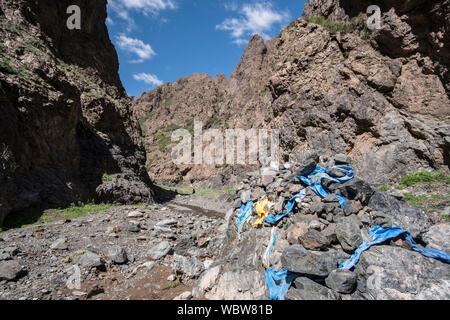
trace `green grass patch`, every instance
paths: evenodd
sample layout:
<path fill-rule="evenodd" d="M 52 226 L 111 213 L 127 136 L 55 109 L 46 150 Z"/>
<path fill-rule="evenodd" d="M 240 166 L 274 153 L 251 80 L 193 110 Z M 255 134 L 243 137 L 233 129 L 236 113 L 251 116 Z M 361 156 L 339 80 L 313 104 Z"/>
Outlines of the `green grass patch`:
<path fill-rule="evenodd" d="M 5 56 L 0 60 L 0 69 L 9 74 L 17 74 L 18 72 L 12 65 L 11 67 L 11 62 L 9 58 Z"/>
<path fill-rule="evenodd" d="M 164 103 L 164 107 L 168 107 L 171 106 L 173 99 L 174 98 L 169 98 L 171 99 L 167 99 Z"/>
<path fill-rule="evenodd" d="M 378 189 L 383 192 L 386 192 L 390 190 L 389 186 L 385 185 L 382 186 L 378 188 Z"/>
<path fill-rule="evenodd" d="M 450 194 L 446 196 L 442 195 L 416 195 L 409 193 L 408 193 L 404 195 L 404 198 L 408 203 L 421 209 L 425 212 L 432 208 L 437 208 L 439 204 L 440 203 L 446 200 L 450 197 Z"/>
<path fill-rule="evenodd" d="M 108 182 L 113 180 L 113 178 L 109 175 L 106 173 L 104 173 L 102 177 L 102 181 L 104 182 Z"/>
<path fill-rule="evenodd" d="M 143 133 L 146 134 L 146 128 L 145 126 L 146 122 L 151 121 L 155 114 L 155 112 L 153 111 L 151 112 L 146 114 L 143 118 L 138 121 L 140 126 Z"/>
<path fill-rule="evenodd" d="M 222 124 L 222 121 L 215 113 L 209 120 L 208 122 L 210 127 L 214 127 L 219 126 Z"/>
<path fill-rule="evenodd" d="M 73 219 L 85 216 L 89 214 L 101 212 L 109 209 L 114 206 L 111 204 L 94 204 L 80 204 L 79 206 L 64 208 L 66 209 L 48 209 L 43 211 L 37 209 L 34 211 L 30 210 L 25 212 L 15 213 L 8 216 L 7 217 L 4 222 L 2 231 L 6 231 L 12 229 L 17 229 L 49 223 L 59 220 L 66 219 Z"/>
<path fill-rule="evenodd" d="M 76 251 L 72 257 L 70 257 L 71 262 L 73 262 L 79 257 L 85 254 L 86 253 L 86 249 L 85 248 L 80 250 L 77 251 L 77 253 Z"/>
<path fill-rule="evenodd" d="M 18 168 L 19 167 L 16 162 L 15 159 L 14 155 L 10 149 L 5 145 L 3 145 L 3 150 L 1 154 L 0 153 L 0 158 L 2 165 L 3 169 L 7 171 L 8 173 L 13 174 Z"/>
<path fill-rule="evenodd" d="M 350 23 L 338 22 L 333 22 L 330 20 L 326 18 L 319 16 L 320 17 L 315 17 L 305 20 L 309 23 L 317 24 L 322 26 L 328 29 L 329 31 L 334 32 L 347 32 L 355 30 L 360 26 L 362 26 L 364 20 L 363 20 L 362 16 L 360 16 L 352 18 L 351 22 Z"/>
<path fill-rule="evenodd" d="M 270 94 L 270 89 L 267 85 L 261 93 L 261 96 L 264 96 L 268 94 L 269 92 Z"/>
<path fill-rule="evenodd" d="M 180 283 L 178 280 L 164 287 L 163 290 L 168 290 L 176 288 Z"/>
<path fill-rule="evenodd" d="M 23 41 L 18 42 L 23 46 L 24 46 L 27 51 L 33 53 L 37 55 L 42 55 L 40 56 L 46 55 L 46 53 L 40 49 L 34 46 L 36 45 L 32 44 L 34 43 Z"/>
<path fill-rule="evenodd" d="M 195 194 L 200 196 L 209 195 L 231 194 L 231 195 L 235 193 L 235 190 L 231 187 L 226 189 L 221 190 L 217 189 L 195 189 Z M 194 190 L 194 188 L 187 186 L 177 186 L 173 187 L 161 185 L 156 185 L 159 187 L 166 190 L 177 192 L 177 193 L 186 195 L 187 194 L 192 194 Z"/>
<path fill-rule="evenodd" d="M 158 133 L 153 135 L 153 136 L 156 140 L 156 144 L 158 148 L 161 152 L 166 152 L 167 148 L 172 142 L 171 137 L 169 137 L 163 134 Z"/>
<path fill-rule="evenodd" d="M 450 176 L 446 175 L 443 173 L 436 173 L 434 174 L 430 172 L 424 171 L 420 171 L 422 172 L 410 173 L 401 178 L 398 183 L 402 186 L 406 186 L 409 187 L 415 185 L 419 183 L 424 183 L 441 182 L 446 184 L 450 184 Z"/>

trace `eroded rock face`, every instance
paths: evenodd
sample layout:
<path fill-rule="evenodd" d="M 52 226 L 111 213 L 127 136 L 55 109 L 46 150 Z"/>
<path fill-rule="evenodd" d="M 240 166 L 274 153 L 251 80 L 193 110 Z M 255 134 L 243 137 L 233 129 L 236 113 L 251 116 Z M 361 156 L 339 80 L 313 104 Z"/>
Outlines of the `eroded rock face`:
<path fill-rule="evenodd" d="M 359 26 L 350 32 L 332 32 L 321 26 L 299 18 L 285 27 L 277 37 L 264 43 L 260 36 L 254 36 L 250 41 L 239 64 L 228 79 L 223 76 L 212 77 L 196 74 L 146 93 L 136 103 L 137 116 L 142 119 L 151 166 L 150 173 L 154 179 L 176 181 L 196 181 L 212 175 L 231 177 L 240 169 L 188 166 L 176 167 L 170 160 L 171 144 L 163 151 L 148 148 L 163 136 L 169 137 L 173 128 L 192 128 L 193 118 L 203 121 L 204 128 L 271 128 L 280 129 L 281 159 L 300 162 L 312 154 L 323 156 L 341 153 L 351 155 L 358 176 L 378 186 L 397 178 L 406 172 L 422 169 L 435 169 L 448 171 L 450 130 L 447 119 L 450 115 L 449 48 L 449 1 L 378 1 L 383 14 L 382 29 L 367 33 L 363 30 L 366 10 L 371 1 L 310 0 L 305 7 L 304 17 L 308 18 L 318 15 L 327 17 L 334 21 L 348 21 L 362 14 Z M 171 118 L 172 128 L 167 123 L 168 114 Z"/>
<path fill-rule="evenodd" d="M 122 86 L 118 73 L 118 57 L 109 38 L 105 23 L 106 15 L 106 1 L 21 1 L 4 1 L 0 3 L 0 35 L 2 39 L 1 55 L 4 62 L 0 70 L 0 104 L 2 111 L 0 122 L 0 154 L 4 155 L 0 161 L 0 223 L 9 212 L 21 210 L 33 205 L 61 206 L 94 200 L 122 203 L 135 202 L 151 202 L 153 198 L 150 180 L 145 169 L 145 152 L 140 139 L 139 129 L 130 109 L 131 103 Z M 81 30 L 68 30 L 66 26 L 66 8 L 75 3 L 82 9 Z"/>
<path fill-rule="evenodd" d="M 450 269 L 449 265 L 434 259 L 429 259 L 416 252 L 402 248 L 389 246 L 377 246 L 363 253 L 355 271 L 358 275 L 358 281 L 357 290 L 354 295 L 366 299 L 386 300 L 399 299 L 420 299 L 447 300 L 450 296 L 450 286 L 448 282 L 450 274 Z"/>

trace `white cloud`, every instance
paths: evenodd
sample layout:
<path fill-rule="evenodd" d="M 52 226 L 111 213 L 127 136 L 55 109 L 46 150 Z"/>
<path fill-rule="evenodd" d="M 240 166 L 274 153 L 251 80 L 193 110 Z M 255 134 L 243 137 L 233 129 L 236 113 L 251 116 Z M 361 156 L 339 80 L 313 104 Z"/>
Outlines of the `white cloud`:
<path fill-rule="evenodd" d="M 141 10 L 146 14 L 151 13 L 156 14 L 158 11 L 170 9 L 175 9 L 176 7 L 174 2 L 170 0 L 123 0 L 121 1 L 124 7 L 128 9 Z"/>
<path fill-rule="evenodd" d="M 273 8 L 273 4 L 270 2 L 257 2 L 252 4 L 244 4 L 239 11 L 240 16 L 237 18 L 229 18 L 225 20 L 215 28 L 219 30 L 230 31 L 231 35 L 234 39 L 234 43 L 239 44 L 248 43 L 248 37 L 255 34 L 259 34 L 266 40 L 270 39 L 268 32 L 272 31 L 274 25 L 287 21 L 290 17 L 289 13 L 285 11 L 278 12 Z"/>
<path fill-rule="evenodd" d="M 133 63 L 140 63 L 151 58 L 157 54 L 155 52 L 149 44 L 146 44 L 142 41 L 138 39 L 128 37 L 123 34 L 118 35 L 120 36 L 116 36 L 117 46 L 122 50 L 130 52 L 137 55 L 139 59 L 130 61 Z"/>
<path fill-rule="evenodd" d="M 115 15 L 128 23 L 127 30 L 129 31 L 133 29 L 136 25 L 134 20 L 131 16 L 131 11 L 135 11 L 141 13 L 147 16 L 151 14 L 152 15 L 157 15 L 160 11 L 167 10 L 171 10 L 176 9 L 176 5 L 174 1 L 170 0 L 108 0 L 109 7 Z"/>
<path fill-rule="evenodd" d="M 142 81 L 148 84 L 154 85 L 155 86 L 159 86 L 163 84 L 163 81 L 159 80 L 157 76 L 152 74 L 142 73 L 138 73 L 140 74 L 134 74 L 133 77 L 136 81 Z"/>

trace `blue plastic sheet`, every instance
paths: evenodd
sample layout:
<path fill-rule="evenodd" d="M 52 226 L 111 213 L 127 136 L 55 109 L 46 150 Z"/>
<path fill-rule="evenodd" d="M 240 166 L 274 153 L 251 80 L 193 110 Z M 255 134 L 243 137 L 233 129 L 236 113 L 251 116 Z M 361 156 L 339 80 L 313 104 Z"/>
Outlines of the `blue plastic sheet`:
<path fill-rule="evenodd" d="M 246 204 L 241 206 L 240 213 L 239 211 L 238 217 L 236 223 L 238 230 L 238 236 L 240 240 L 240 233 L 245 222 L 251 217 L 252 211 L 253 202 L 251 201 L 250 201 Z"/>
<path fill-rule="evenodd" d="M 316 167 L 316 169 L 307 177 L 302 176 L 298 176 L 299 180 L 300 179 L 313 190 L 314 193 L 322 198 L 324 198 L 330 194 L 322 185 L 322 179 L 325 178 L 338 183 L 343 183 L 348 181 L 354 178 L 354 172 L 352 168 L 347 166 L 335 166 L 327 169 L 320 167 Z M 345 172 L 345 176 L 340 178 L 335 178 L 330 176 L 327 172 L 332 169 L 337 169 Z M 340 195 L 337 195 L 341 206 L 342 208 L 347 200 L 344 197 Z M 317 178 L 313 184 L 312 181 L 313 177 L 320 172 L 320 174 Z"/>
<path fill-rule="evenodd" d="M 291 213 L 294 207 L 296 198 L 300 199 L 304 198 L 306 194 L 306 189 L 303 189 L 296 195 L 289 200 L 285 207 L 286 211 L 284 213 L 273 216 L 271 215 L 268 216 L 263 220 L 271 224 L 275 224 L 283 218 Z"/>
<path fill-rule="evenodd" d="M 267 269 L 264 276 L 266 282 L 271 300 L 283 300 L 292 282 L 297 276 L 296 274 L 284 269 L 277 273 L 272 269 Z"/>
<path fill-rule="evenodd" d="M 352 168 L 347 166 L 337 166 L 326 169 L 318 166 L 311 174 L 306 177 L 302 176 L 298 176 L 299 179 L 311 188 L 315 194 L 323 198 L 324 198 L 330 194 L 322 185 L 322 179 L 326 178 L 335 182 L 342 183 L 346 182 L 354 178 L 354 172 Z M 291 213 L 295 204 L 295 199 L 302 199 L 306 194 L 306 187 L 296 195 L 289 200 L 285 207 L 285 212 L 274 216 L 270 215 L 265 218 L 264 221 L 271 224 L 275 224 L 283 218 Z M 340 178 L 333 178 L 326 173 L 331 169 L 338 169 L 344 171 L 346 175 Z M 344 197 L 340 195 L 335 195 L 339 200 L 340 205 L 343 209 L 346 200 Z M 317 178 L 313 184 L 312 180 L 316 174 L 320 174 Z"/>
<path fill-rule="evenodd" d="M 408 231 L 398 228 L 394 227 L 390 228 L 383 228 L 380 226 L 376 226 L 370 231 L 370 235 L 373 241 L 369 243 L 365 242 L 355 251 L 352 257 L 342 263 L 338 268 L 347 269 L 351 269 L 356 266 L 359 260 L 362 253 L 367 250 L 372 246 L 376 245 L 381 244 L 389 240 L 402 236 L 406 241 L 410 242 L 413 247 L 414 251 L 418 252 L 427 257 L 437 259 L 441 261 L 446 263 L 450 263 L 450 255 L 446 253 L 437 250 L 431 249 L 420 249 L 415 242 Z"/>

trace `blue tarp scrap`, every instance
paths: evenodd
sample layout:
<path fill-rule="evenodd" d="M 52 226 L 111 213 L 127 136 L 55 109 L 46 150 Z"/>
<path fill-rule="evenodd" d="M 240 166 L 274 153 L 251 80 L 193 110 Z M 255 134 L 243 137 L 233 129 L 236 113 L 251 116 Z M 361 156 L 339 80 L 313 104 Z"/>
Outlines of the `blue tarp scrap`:
<path fill-rule="evenodd" d="M 335 182 L 342 183 L 346 182 L 354 178 L 354 172 L 352 168 L 347 166 L 336 166 L 326 169 L 318 166 L 311 174 L 306 177 L 302 176 L 297 177 L 310 188 L 314 193 L 322 198 L 324 198 L 331 193 L 322 186 L 322 179 L 325 178 Z M 265 218 L 264 221 L 271 224 L 275 224 L 283 218 L 291 213 L 295 204 L 295 200 L 305 198 L 307 188 L 303 189 L 296 195 L 289 200 L 285 207 L 285 212 L 274 216 L 270 215 Z M 344 171 L 346 175 L 340 178 L 334 178 L 330 176 L 327 172 L 332 169 L 336 169 Z M 343 209 L 346 199 L 341 195 L 335 195 L 339 200 L 340 205 Z M 316 174 L 320 174 L 317 178 L 313 184 L 312 181 Z"/>
<path fill-rule="evenodd" d="M 327 197 L 331 193 L 322 186 L 322 179 L 325 178 L 332 181 L 339 183 L 344 183 L 354 178 L 354 172 L 352 168 L 347 166 L 335 166 L 327 169 L 321 167 L 317 167 L 308 177 L 300 176 L 297 177 L 304 183 L 309 186 L 312 191 L 317 195 L 323 198 Z M 345 176 L 340 178 L 335 178 L 330 176 L 327 172 L 332 169 L 337 169 L 345 172 Z M 340 195 L 337 195 L 341 206 L 342 208 L 347 200 L 344 197 Z M 316 174 L 321 174 L 317 178 L 313 184 L 312 180 Z"/>
<path fill-rule="evenodd" d="M 290 287 L 292 282 L 297 276 L 295 273 L 289 271 L 284 269 L 277 273 L 272 269 L 267 269 L 264 276 L 266 282 L 271 300 L 283 300 L 287 292 Z"/>
<path fill-rule="evenodd" d="M 304 198 L 306 194 L 306 189 L 303 189 L 296 195 L 289 200 L 285 207 L 286 211 L 284 213 L 280 214 L 274 216 L 270 215 L 265 218 L 264 221 L 271 224 L 275 224 L 283 218 L 291 213 L 294 207 L 296 198 L 300 199 Z"/>
<path fill-rule="evenodd" d="M 253 203 L 254 202 L 250 201 L 246 204 L 241 206 L 240 213 L 239 211 L 238 217 L 236 223 L 238 230 L 238 234 L 240 240 L 240 233 L 242 229 L 243 225 L 250 217 L 252 213 L 252 209 Z"/>
<path fill-rule="evenodd" d="M 352 257 L 342 263 L 338 268 L 347 269 L 351 269 L 356 266 L 359 260 L 362 253 L 367 250 L 371 247 L 375 245 L 381 244 L 389 240 L 402 236 L 406 241 L 410 242 L 413 247 L 414 251 L 418 252 L 427 257 L 436 259 L 446 263 L 450 263 L 450 255 L 446 253 L 437 250 L 431 249 L 420 249 L 415 242 L 411 236 L 409 232 L 403 229 L 395 227 L 389 228 L 383 228 L 380 226 L 376 226 L 370 230 L 370 235 L 373 241 L 369 243 L 365 242 L 357 248 Z"/>

